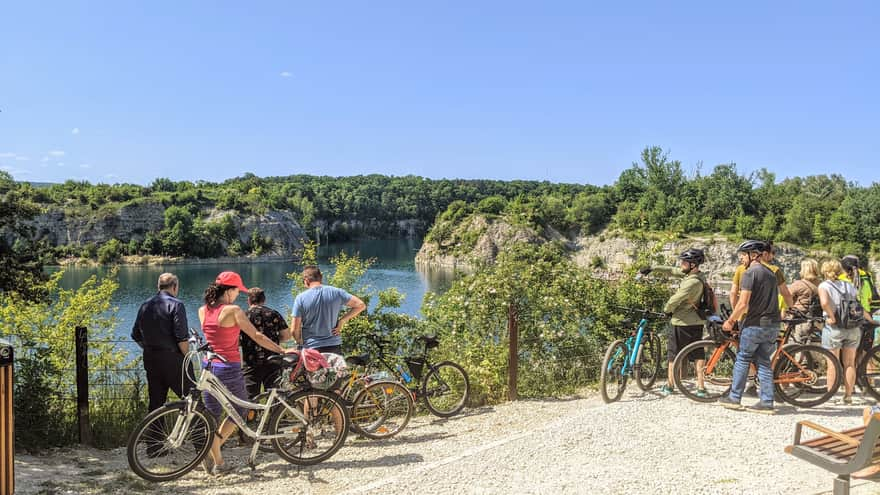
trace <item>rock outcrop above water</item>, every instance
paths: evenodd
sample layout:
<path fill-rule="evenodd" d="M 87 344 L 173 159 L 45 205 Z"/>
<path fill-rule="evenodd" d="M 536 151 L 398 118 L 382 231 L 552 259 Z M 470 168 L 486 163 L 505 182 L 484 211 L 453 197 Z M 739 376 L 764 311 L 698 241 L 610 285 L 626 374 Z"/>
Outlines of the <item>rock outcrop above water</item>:
<path fill-rule="evenodd" d="M 720 236 L 692 236 L 684 238 L 664 239 L 658 234 L 651 238 L 639 239 L 628 236 L 623 232 L 608 230 L 592 235 L 585 235 L 569 238 L 551 229 L 538 233 L 534 228 L 513 224 L 500 217 L 473 215 L 454 226 L 438 224 L 429 234 L 416 257 L 416 262 L 423 266 L 470 270 L 481 264 L 494 262 L 498 253 L 515 243 L 522 242 L 537 245 L 553 241 L 563 241 L 573 261 L 579 266 L 601 272 L 618 272 L 637 261 L 646 253 L 651 253 L 649 263 L 653 265 L 676 266 L 678 254 L 691 247 L 704 249 L 708 259 L 702 270 L 712 279 L 718 281 L 730 279 L 738 263 L 736 251 L 740 241 Z M 799 278 L 800 263 L 805 257 L 823 258 L 831 255 L 826 252 L 811 250 L 783 243 L 776 245 L 777 254 L 774 263 L 781 267 L 789 281 Z M 871 267 L 876 274 L 880 263 L 873 261 Z"/>

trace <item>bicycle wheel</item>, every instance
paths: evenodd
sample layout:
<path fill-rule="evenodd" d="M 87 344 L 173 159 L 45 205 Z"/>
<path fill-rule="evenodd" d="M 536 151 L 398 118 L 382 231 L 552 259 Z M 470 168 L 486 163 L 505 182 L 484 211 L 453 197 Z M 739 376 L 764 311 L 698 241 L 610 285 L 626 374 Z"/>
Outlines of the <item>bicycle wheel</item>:
<path fill-rule="evenodd" d="M 600 377 L 600 390 L 604 403 L 610 403 L 620 399 L 626 387 L 627 376 L 623 371 L 629 355 L 627 347 L 622 340 L 616 340 L 609 347 L 606 352 L 603 362 Z"/>
<path fill-rule="evenodd" d="M 857 377 L 864 389 L 876 400 L 880 401 L 880 344 L 868 350 L 858 364 L 857 373 Z"/>
<path fill-rule="evenodd" d="M 713 402 L 730 392 L 733 379 L 733 370 L 736 357 L 729 345 L 717 343 L 711 340 L 701 340 L 687 345 L 677 354 L 673 364 L 673 379 L 677 389 L 690 399 L 699 402 Z M 703 361 L 702 367 L 703 383 L 700 387 L 697 365 L 698 359 Z"/>
<path fill-rule="evenodd" d="M 773 370 L 775 389 L 784 401 L 799 407 L 813 407 L 823 403 L 829 399 L 837 392 L 842 380 L 842 368 L 839 362 L 830 351 L 816 345 L 787 345 L 780 349 Z M 834 382 L 830 383 L 828 379 L 829 366 L 833 366 L 836 372 Z"/>
<path fill-rule="evenodd" d="M 272 444 L 277 454 L 289 462 L 298 465 L 311 465 L 319 463 L 329 458 L 341 448 L 347 436 L 350 423 L 348 411 L 340 397 L 335 393 L 319 390 L 302 390 L 283 398 L 289 406 L 299 413 L 295 414 L 282 404 L 275 407 L 269 423 L 269 431 L 271 435 L 290 434 L 290 437 L 272 439 Z M 299 415 L 306 419 L 308 423 L 303 422 Z"/>
<path fill-rule="evenodd" d="M 458 413 L 465 407 L 469 394 L 469 377 L 461 366 L 451 361 L 444 361 L 439 363 L 431 365 L 428 372 L 422 379 L 421 392 L 424 405 L 434 415 L 440 417 L 450 417 Z"/>
<path fill-rule="evenodd" d="M 190 471 L 207 455 L 213 442 L 216 425 L 214 418 L 199 406 L 191 414 L 187 413 L 185 403 L 179 402 L 166 405 L 149 413 L 138 425 L 128 439 L 127 453 L 128 463 L 133 472 L 144 479 L 153 482 L 162 482 L 176 479 Z"/>
<path fill-rule="evenodd" d="M 661 354 L 661 345 L 659 336 L 653 333 L 644 338 L 638 352 L 635 369 L 636 384 L 641 390 L 646 391 L 650 390 L 660 374 L 663 360 Z"/>
<path fill-rule="evenodd" d="M 412 395 L 408 389 L 399 383 L 391 381 L 381 381 L 372 383 L 358 393 L 353 402 L 351 409 L 351 422 L 352 428 L 355 432 L 372 439 L 380 439 L 389 438 L 397 434 L 408 424 L 414 409 Z"/>

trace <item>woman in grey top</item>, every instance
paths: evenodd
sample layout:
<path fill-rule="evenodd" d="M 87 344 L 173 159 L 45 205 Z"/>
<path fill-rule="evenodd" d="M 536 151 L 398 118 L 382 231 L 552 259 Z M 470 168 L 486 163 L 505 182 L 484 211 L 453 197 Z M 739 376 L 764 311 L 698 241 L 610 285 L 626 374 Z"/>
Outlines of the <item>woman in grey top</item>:
<path fill-rule="evenodd" d="M 856 352 L 860 341 L 861 333 L 859 328 L 846 329 L 837 327 L 836 312 L 843 294 L 849 294 L 853 297 L 857 297 L 855 286 L 846 281 L 838 279 L 843 272 L 843 268 L 838 260 L 829 260 L 822 263 L 821 271 L 825 279 L 818 287 L 820 301 L 825 319 L 825 326 L 822 331 L 822 345 L 838 358 L 843 366 L 845 391 L 843 397 L 836 402 L 840 404 L 853 404 L 852 396 L 856 378 L 855 363 Z M 828 383 L 836 382 L 835 367 L 829 362 L 828 371 Z"/>

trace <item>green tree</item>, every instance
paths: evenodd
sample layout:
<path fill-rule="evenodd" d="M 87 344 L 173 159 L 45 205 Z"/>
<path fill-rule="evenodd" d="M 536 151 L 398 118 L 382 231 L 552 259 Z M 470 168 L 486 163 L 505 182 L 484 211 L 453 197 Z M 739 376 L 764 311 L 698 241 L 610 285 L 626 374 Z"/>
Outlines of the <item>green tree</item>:
<path fill-rule="evenodd" d="M 123 245 L 119 240 L 114 238 L 102 245 L 97 252 L 98 262 L 102 264 L 108 264 L 118 262 L 121 258 L 123 254 Z"/>
<path fill-rule="evenodd" d="M 31 241 L 32 229 L 25 223 L 40 211 L 39 207 L 31 201 L 29 186 L 25 187 L 15 182 L 10 174 L 0 170 L 0 233 L 9 233 L 14 240 L 10 242 L 6 235 L 0 235 L 0 292 L 15 292 L 30 300 L 39 300 L 47 295 L 41 287 L 46 278 L 42 268 L 47 254 L 46 247 Z"/>

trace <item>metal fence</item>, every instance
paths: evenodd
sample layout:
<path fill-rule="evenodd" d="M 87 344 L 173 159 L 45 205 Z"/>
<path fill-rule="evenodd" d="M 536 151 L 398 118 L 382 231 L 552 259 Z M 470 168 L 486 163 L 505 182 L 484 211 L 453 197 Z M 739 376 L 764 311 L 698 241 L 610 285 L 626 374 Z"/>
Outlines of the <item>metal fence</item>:
<path fill-rule="evenodd" d="M 15 401 L 42 400 L 61 404 L 61 410 L 75 415 L 75 428 L 74 437 L 82 444 L 108 446 L 118 442 L 127 432 L 128 426 L 145 414 L 147 401 L 146 377 L 138 359 L 117 367 L 95 367 L 89 363 L 90 344 L 110 344 L 122 351 L 122 344 L 130 344 L 134 341 L 123 339 L 89 341 L 87 327 L 76 327 L 74 334 L 74 355 L 68 360 L 69 366 L 53 369 L 56 373 L 75 377 L 72 383 L 64 383 L 48 392 L 48 396 L 38 397 L 15 396 Z M 27 365 L 28 359 L 34 360 L 47 347 L 29 342 L 19 336 L 13 334 L 4 336 L 15 346 L 17 357 L 15 364 L 17 378 L 22 367 Z"/>

